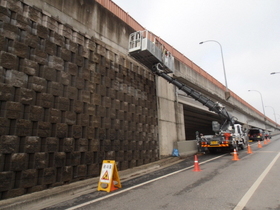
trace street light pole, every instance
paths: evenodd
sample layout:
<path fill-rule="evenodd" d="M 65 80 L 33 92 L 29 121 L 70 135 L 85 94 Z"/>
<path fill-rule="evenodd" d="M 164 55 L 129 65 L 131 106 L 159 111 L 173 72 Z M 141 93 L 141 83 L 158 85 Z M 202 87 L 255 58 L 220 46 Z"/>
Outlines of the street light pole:
<path fill-rule="evenodd" d="M 270 106 L 265 106 L 268 107 L 269 107 L 273 109 L 273 111 L 276 124 L 277 122 L 275 110 L 274 108 Z"/>
<path fill-rule="evenodd" d="M 255 91 L 259 93 L 261 97 L 261 99 L 263 111 L 264 116 L 266 116 L 265 113 L 264 105 L 262 95 L 259 91 L 255 90 L 247 90 L 250 92 L 251 91 Z"/>
<path fill-rule="evenodd" d="M 218 41 L 214 40 L 205 40 L 207 41 L 203 41 L 198 44 L 202 44 L 206 42 L 213 42 L 217 43 L 220 47 L 222 60 L 224 75 L 226 90 L 226 92 L 225 95 L 227 101 L 230 97 L 230 92 L 228 90 L 227 80 L 225 68 L 224 59 L 222 46 Z"/>

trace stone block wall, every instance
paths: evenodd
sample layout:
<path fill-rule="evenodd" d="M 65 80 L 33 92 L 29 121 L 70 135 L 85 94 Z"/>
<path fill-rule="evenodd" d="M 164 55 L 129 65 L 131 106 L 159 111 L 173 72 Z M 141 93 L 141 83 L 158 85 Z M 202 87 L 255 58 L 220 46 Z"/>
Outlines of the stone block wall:
<path fill-rule="evenodd" d="M 23 1 L 11 0 L 0 0 L 0 172 L 0 199 L 5 199 L 58 186 L 83 179 L 99 176 L 102 161 L 112 159 L 118 162 L 118 171 L 159 160 L 157 121 L 156 89 L 153 75 L 147 70 L 140 67 L 131 59 L 101 41 L 80 33 L 68 25 L 45 13 L 41 9 L 27 5 Z M 118 18 L 110 17 L 117 24 Z"/>

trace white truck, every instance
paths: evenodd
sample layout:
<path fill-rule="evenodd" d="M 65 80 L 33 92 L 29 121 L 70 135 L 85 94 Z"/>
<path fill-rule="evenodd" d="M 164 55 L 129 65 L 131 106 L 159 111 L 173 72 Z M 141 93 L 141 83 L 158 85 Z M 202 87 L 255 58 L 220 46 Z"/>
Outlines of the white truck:
<path fill-rule="evenodd" d="M 203 152 L 207 151 L 212 152 L 225 150 L 232 151 L 235 149 L 237 152 L 239 149 L 243 149 L 247 146 L 248 142 L 248 138 L 245 130 L 243 129 L 241 124 L 236 124 L 235 123 L 233 127 L 230 126 L 228 130 L 221 130 L 219 127 L 218 122 L 214 121 L 212 123 L 213 131 L 216 133 L 213 135 L 207 135 L 199 134 L 199 132 L 196 133 L 196 137 L 198 145 L 198 150 Z"/>

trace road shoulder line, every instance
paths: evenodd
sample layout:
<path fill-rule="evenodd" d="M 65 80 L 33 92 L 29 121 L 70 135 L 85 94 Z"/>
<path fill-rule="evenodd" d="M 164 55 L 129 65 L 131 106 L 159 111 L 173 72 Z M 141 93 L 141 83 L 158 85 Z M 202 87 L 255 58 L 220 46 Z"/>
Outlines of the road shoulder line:
<path fill-rule="evenodd" d="M 241 199 L 234 209 L 235 210 L 241 210 L 245 207 L 247 203 L 258 187 L 269 172 L 279 157 L 280 155 L 280 151 L 267 167 L 251 187 L 245 194 Z"/>

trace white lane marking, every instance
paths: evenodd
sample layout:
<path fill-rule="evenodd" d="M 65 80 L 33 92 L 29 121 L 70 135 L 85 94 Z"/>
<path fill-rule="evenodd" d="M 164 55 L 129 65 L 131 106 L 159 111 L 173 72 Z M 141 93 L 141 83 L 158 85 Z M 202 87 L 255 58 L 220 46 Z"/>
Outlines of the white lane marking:
<path fill-rule="evenodd" d="M 96 200 L 89 201 L 67 209 L 65 210 L 72 210 L 91 204 L 108 198 L 125 192 L 133 189 L 147 184 L 164 178 L 168 177 L 181 172 L 189 169 L 195 167 L 193 166 L 188 166 L 190 167 L 173 172 L 157 178 L 147 181 L 131 187 L 124 189 L 120 191 L 118 191 L 112 194 L 107 195 L 103 197 L 95 199 Z M 226 155 L 227 154 L 223 154 L 223 155 L 218 156 L 214 158 L 201 162 L 200 165 L 222 157 Z"/>
<path fill-rule="evenodd" d="M 242 198 L 234 209 L 235 210 L 242 210 L 245 206 L 258 187 L 261 183 L 265 177 L 269 172 L 270 170 L 273 166 L 279 157 L 280 155 L 280 151 L 276 156 L 271 162 L 268 166 L 259 177 L 251 187 Z"/>

